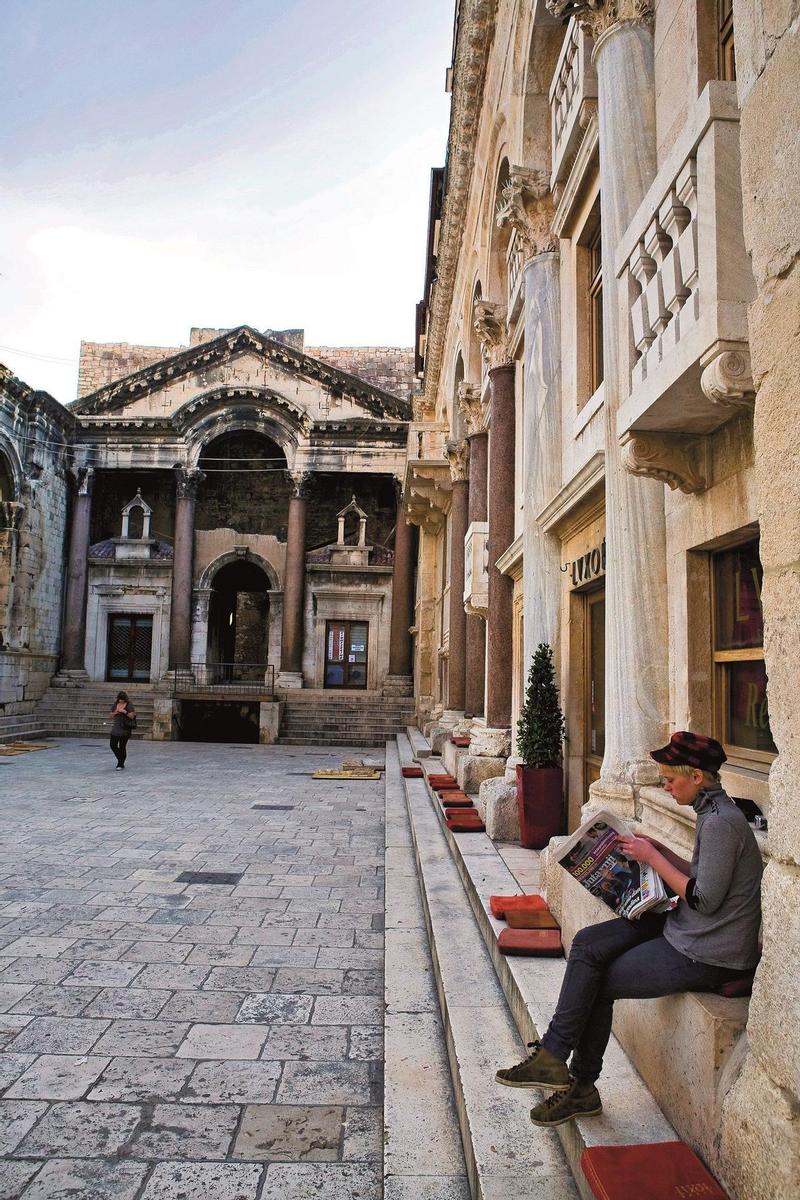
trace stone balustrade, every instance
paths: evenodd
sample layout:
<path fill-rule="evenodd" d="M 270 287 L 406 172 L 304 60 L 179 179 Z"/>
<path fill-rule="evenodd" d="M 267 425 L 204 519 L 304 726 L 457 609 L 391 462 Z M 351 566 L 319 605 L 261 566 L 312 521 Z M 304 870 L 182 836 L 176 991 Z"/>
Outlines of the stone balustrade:
<path fill-rule="evenodd" d="M 449 427 L 447 422 L 427 421 L 411 422 L 409 427 L 408 442 L 408 459 L 412 460 L 428 462 L 432 461 L 445 463 L 444 459 Z"/>
<path fill-rule="evenodd" d="M 621 242 L 616 262 L 621 308 L 627 315 L 627 336 L 622 337 L 623 373 L 630 379 L 630 393 L 620 407 L 617 432 L 621 437 L 633 430 L 702 434 L 712 431 L 753 400 L 747 333 L 747 308 L 754 295 L 754 284 L 743 240 L 739 153 L 739 124 L 735 85 L 713 80 L 699 97 L 692 119 L 661 168 Z"/>
<path fill-rule="evenodd" d="M 586 105 L 597 106 L 597 76 L 591 59 L 592 41 L 574 18 L 569 23 L 549 92 L 552 132 L 552 187 L 562 184 L 566 178 L 583 135 L 583 122 L 586 118 Z"/>
<path fill-rule="evenodd" d="M 467 613 L 484 617 L 488 616 L 488 521 L 471 522 L 465 537 L 464 604 Z"/>
<path fill-rule="evenodd" d="M 507 305 L 509 317 L 509 323 L 517 319 L 522 306 L 523 290 L 523 267 L 525 259 L 524 244 L 515 227 L 511 233 L 507 250 L 507 269 L 508 291 Z"/>

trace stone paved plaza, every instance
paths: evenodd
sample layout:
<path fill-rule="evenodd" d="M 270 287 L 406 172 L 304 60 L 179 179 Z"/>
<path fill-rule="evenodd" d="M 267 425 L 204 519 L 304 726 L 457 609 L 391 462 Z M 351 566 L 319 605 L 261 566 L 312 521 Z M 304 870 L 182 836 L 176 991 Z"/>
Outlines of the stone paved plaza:
<path fill-rule="evenodd" d="M 311 772 L 355 753 L 279 747 L 133 742 L 125 772 L 117 771 L 106 742 L 60 741 L 45 751 L 0 760 L 0 1045 L 0 1200 L 308 1200 L 371 1200 L 382 1192 L 383 924 L 383 783 L 311 780 Z M 184 872 L 233 873 L 225 883 L 181 881 Z"/>

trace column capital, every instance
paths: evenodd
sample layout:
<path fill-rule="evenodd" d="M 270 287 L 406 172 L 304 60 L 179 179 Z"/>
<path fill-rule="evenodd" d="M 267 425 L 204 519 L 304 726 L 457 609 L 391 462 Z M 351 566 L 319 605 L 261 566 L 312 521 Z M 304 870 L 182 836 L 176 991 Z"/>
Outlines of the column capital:
<path fill-rule="evenodd" d="M 444 453 L 449 465 L 452 483 L 469 480 L 469 443 L 465 440 L 460 441 L 448 441 L 445 446 Z"/>
<path fill-rule="evenodd" d="M 483 431 L 485 416 L 481 396 L 481 389 L 479 385 L 462 381 L 457 388 L 459 413 L 463 416 L 466 426 L 466 437 L 471 437 Z"/>
<path fill-rule="evenodd" d="M 540 254 L 557 252 L 559 243 L 552 229 L 554 203 L 550 187 L 549 173 L 544 170 L 512 166 L 496 210 L 496 224 L 498 228 L 509 227 L 516 230 L 525 260 Z"/>
<path fill-rule="evenodd" d="M 686 494 L 692 494 L 705 490 L 706 482 L 697 465 L 698 444 L 695 440 L 677 435 L 665 435 L 634 432 L 623 437 L 620 441 L 622 462 L 626 470 L 632 474 L 655 479 Z"/>
<path fill-rule="evenodd" d="M 292 498 L 303 499 L 307 499 L 310 489 L 313 472 L 306 470 L 289 471 L 293 487 Z"/>
<path fill-rule="evenodd" d="M 15 501 L 0 501 L 0 529 L 8 530 L 13 532 L 19 529 L 25 510 L 25 505 Z"/>
<path fill-rule="evenodd" d="M 71 467 L 71 473 L 76 483 L 76 492 L 78 496 L 91 496 L 93 489 L 95 472 L 93 467 L 89 466 Z"/>
<path fill-rule="evenodd" d="M 205 473 L 198 469 L 179 466 L 174 468 L 177 498 L 195 500 L 200 485 L 205 478 Z"/>
<path fill-rule="evenodd" d="M 489 370 L 508 364 L 512 361 L 506 321 L 506 310 L 503 305 L 486 299 L 478 299 L 473 306 L 473 326 L 480 342 L 482 354 Z"/>
<path fill-rule="evenodd" d="M 574 16 L 585 31 L 597 39 L 615 25 L 625 22 L 635 21 L 651 24 L 654 16 L 654 0 L 546 0 L 546 7 L 554 17 L 567 19 Z"/>

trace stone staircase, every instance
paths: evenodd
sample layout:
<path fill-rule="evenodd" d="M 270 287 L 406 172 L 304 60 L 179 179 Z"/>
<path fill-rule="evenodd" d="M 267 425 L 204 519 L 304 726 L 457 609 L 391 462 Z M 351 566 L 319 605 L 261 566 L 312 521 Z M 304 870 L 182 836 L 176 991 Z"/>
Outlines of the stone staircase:
<path fill-rule="evenodd" d="M 18 741 L 32 742 L 48 736 L 48 730 L 45 724 L 34 712 L 4 716 L 0 716 L 0 745 Z"/>
<path fill-rule="evenodd" d="M 414 698 L 397 696 L 386 696 L 378 692 L 342 693 L 304 689 L 296 691 L 286 690 L 279 697 L 284 704 L 278 744 L 290 745 L 383 746 L 414 719 Z"/>
<path fill-rule="evenodd" d="M 153 701 L 156 690 L 152 685 L 105 683 L 93 681 L 70 687 L 51 686 L 40 701 L 33 715 L 39 727 L 52 737 L 106 738 L 110 735 L 111 725 L 110 711 L 119 689 L 126 691 L 137 713 L 137 727 L 132 734 L 133 739 L 146 739 L 152 737 Z"/>

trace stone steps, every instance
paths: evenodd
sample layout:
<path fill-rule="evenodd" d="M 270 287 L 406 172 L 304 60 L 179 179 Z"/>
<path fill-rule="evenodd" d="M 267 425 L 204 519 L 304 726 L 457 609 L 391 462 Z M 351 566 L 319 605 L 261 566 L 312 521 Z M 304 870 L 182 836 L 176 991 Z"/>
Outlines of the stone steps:
<path fill-rule="evenodd" d="M 137 727 L 130 735 L 136 739 L 146 739 L 152 736 L 154 698 L 156 694 L 152 686 L 129 684 L 123 688 L 115 683 L 90 682 L 79 686 L 69 687 L 50 687 L 36 708 L 35 716 L 53 737 L 109 737 L 111 728 L 110 710 L 118 690 L 126 690 L 137 713 Z"/>
<path fill-rule="evenodd" d="M 0 744 L 5 744 L 16 741 L 35 741 L 48 736 L 48 729 L 45 723 L 32 713 L 0 717 Z"/>
<path fill-rule="evenodd" d="M 556 1132 L 536 1128 L 529 1122 L 528 1111 L 537 1093 L 503 1088 L 493 1082 L 496 1066 L 518 1061 L 525 1052 L 485 944 L 465 897 L 464 890 L 424 779 L 403 781 L 415 855 L 468 1177 L 473 1200 L 577 1200 L 579 1195 Z M 412 762 L 411 746 L 405 734 L 397 738 L 402 765 Z"/>
<path fill-rule="evenodd" d="M 387 700 L 380 693 L 363 693 L 357 696 L 315 691 L 304 695 L 302 689 L 296 696 L 290 692 L 283 693 L 283 707 L 279 743 L 285 745 L 341 745 L 372 746 L 383 745 L 405 726 L 414 705 L 392 699 Z"/>
<path fill-rule="evenodd" d="M 506 1002 L 506 1008 L 522 1042 L 533 1041 L 543 1033 L 555 1008 L 565 967 L 562 959 L 529 959 L 503 956 L 497 948 L 497 934 L 505 925 L 490 915 L 489 896 L 493 894 L 514 894 L 522 890 L 491 839 L 485 834 L 455 834 L 447 829 L 439 803 L 424 780 L 403 780 L 410 809 L 420 814 L 417 822 L 425 837 L 433 839 L 432 825 L 438 829 L 450 864 L 459 878 L 460 895 L 452 891 L 452 906 L 463 914 L 465 908 L 469 911 Z M 602 1116 L 574 1120 L 556 1128 L 582 1200 L 593 1200 L 580 1168 L 580 1155 L 587 1146 L 651 1142 L 675 1140 L 677 1136 L 615 1037 L 609 1044 L 601 1089 L 604 1103 Z M 427 773 L 440 771 L 443 766 L 439 757 L 421 757 L 403 734 L 397 739 L 401 762 L 409 764 L 416 759 Z M 498 1052 L 492 1055 L 493 1064 L 515 1062 L 515 1053 L 504 1056 Z M 539 1094 L 533 1090 L 520 1093 L 528 1097 L 528 1107 Z M 436 872 L 428 870 L 431 889 L 436 885 Z M 521 1058 L 521 1043 L 517 1043 L 516 1059 Z M 420 858 L 424 879 L 425 855 Z"/>

